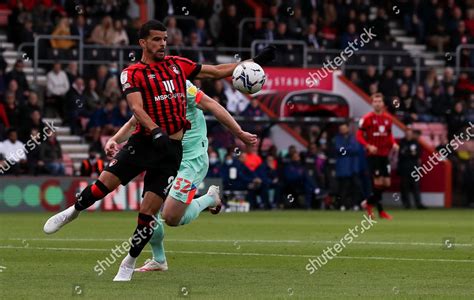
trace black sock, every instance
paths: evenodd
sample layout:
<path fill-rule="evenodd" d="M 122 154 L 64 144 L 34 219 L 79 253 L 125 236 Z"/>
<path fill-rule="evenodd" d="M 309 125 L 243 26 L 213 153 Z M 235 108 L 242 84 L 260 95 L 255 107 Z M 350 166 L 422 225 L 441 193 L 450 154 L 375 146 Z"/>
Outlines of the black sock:
<path fill-rule="evenodd" d="M 139 213 L 138 218 L 138 223 L 134 233 L 132 237 L 130 250 L 129 251 L 130 256 L 134 257 L 134 258 L 138 257 L 143 249 L 152 237 L 154 230 L 153 223 L 154 225 L 154 216 L 150 215 Z"/>
<path fill-rule="evenodd" d="M 82 191 L 75 204 L 76 210 L 80 211 L 84 210 L 93 205 L 96 201 L 101 199 L 111 192 L 101 181 L 97 180 L 95 183 L 88 186 Z"/>
<path fill-rule="evenodd" d="M 382 204 L 381 205 L 382 198 L 383 188 L 377 187 L 375 188 L 374 189 L 374 202 L 376 206 L 379 213 L 384 210 Z"/>

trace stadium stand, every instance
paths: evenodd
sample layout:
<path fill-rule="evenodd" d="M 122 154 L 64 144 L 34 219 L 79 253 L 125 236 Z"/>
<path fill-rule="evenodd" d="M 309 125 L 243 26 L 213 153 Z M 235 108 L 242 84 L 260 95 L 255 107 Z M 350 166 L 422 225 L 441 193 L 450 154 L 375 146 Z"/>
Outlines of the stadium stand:
<path fill-rule="evenodd" d="M 421 139 L 436 148 L 447 143 L 452 137 L 474 121 L 474 48 L 468 48 L 474 38 L 474 8 L 469 1 L 383 1 L 270 1 L 225 1 L 223 6 L 213 5 L 211 1 L 163 1 L 139 5 L 136 1 L 117 0 L 87 1 L 13 0 L 0 6 L 0 42 L 1 46 L 0 69 L 0 140 L 6 140 L 8 128 L 18 128 L 20 140 L 24 143 L 29 139 L 36 112 L 42 120 L 57 125 L 57 139 L 62 156 L 57 165 L 43 166 L 41 157 L 16 173 L 80 176 L 81 162 L 89 158 L 90 149 L 106 160 L 102 147 L 107 139 L 132 115 L 121 98 L 118 75 L 124 66 L 139 60 L 137 29 L 145 17 L 143 11 L 167 23 L 169 53 L 186 57 L 199 62 L 226 62 L 249 58 L 252 50 L 262 46 L 255 40 L 263 40 L 265 44 L 275 43 L 281 52 L 274 65 L 294 67 L 322 67 L 324 62 L 332 59 L 367 28 L 374 28 L 375 41 L 357 53 L 341 67 L 346 77 L 367 93 L 383 92 L 386 96 L 386 105 L 402 122 L 421 132 Z M 311 191 L 305 197 L 304 207 L 339 207 L 339 203 L 328 201 L 328 195 L 337 195 L 330 172 L 333 154 L 330 146 L 333 133 L 324 131 L 318 124 L 312 125 L 309 133 L 296 125 L 289 125 L 305 138 L 317 163 L 310 178 L 288 178 L 286 170 L 303 168 L 307 170 L 308 153 L 294 153 L 295 149 L 276 149 L 260 125 L 245 123 L 247 129 L 258 132 L 264 143 L 259 153 L 235 154 L 239 146 L 232 136 L 219 125 L 209 122 L 210 152 L 217 154 L 208 176 L 224 177 L 224 186 L 229 182 L 227 169 L 233 164 L 242 173 L 248 172 L 251 181 L 239 181 L 227 186 L 227 190 L 243 190 L 254 198 L 263 185 L 275 191 L 270 200 L 251 204 L 253 208 L 295 206 L 284 195 L 297 193 L 286 190 L 296 181 L 304 182 L 302 189 Z M 195 84 L 237 116 L 251 117 L 265 116 L 258 101 L 248 101 L 244 96 L 237 106 L 234 102 L 237 93 L 227 81 L 211 82 L 196 80 Z M 448 158 L 466 174 L 474 173 L 474 145 L 471 141 Z M 268 155 L 274 158 L 274 168 L 278 171 L 275 175 L 267 162 Z M 282 182 L 282 191 L 275 190 L 276 181 Z M 53 140 L 41 147 L 56 147 Z M 306 197 L 318 199 L 313 204 Z M 461 188 L 454 193 L 463 194 Z"/>

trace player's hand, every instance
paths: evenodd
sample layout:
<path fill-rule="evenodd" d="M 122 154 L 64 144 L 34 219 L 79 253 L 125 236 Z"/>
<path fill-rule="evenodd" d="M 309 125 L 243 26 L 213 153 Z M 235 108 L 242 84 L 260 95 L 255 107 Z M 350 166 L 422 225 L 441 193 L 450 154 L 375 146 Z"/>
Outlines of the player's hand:
<path fill-rule="evenodd" d="M 105 154 L 109 157 L 114 157 L 115 155 L 118 151 L 118 145 L 116 141 L 112 139 L 109 139 L 106 144 L 104 148 Z"/>
<path fill-rule="evenodd" d="M 378 148 L 375 146 L 371 145 L 367 145 L 367 149 L 370 154 L 375 154 L 377 152 Z"/>
<path fill-rule="evenodd" d="M 156 127 L 151 131 L 152 137 L 152 142 L 155 148 L 159 149 L 163 149 L 166 148 L 169 142 L 169 136 L 165 133 L 164 133 L 160 127 Z"/>
<path fill-rule="evenodd" d="M 253 147 L 257 145 L 258 139 L 257 135 L 244 131 L 238 135 L 238 138 L 243 142 L 249 147 Z"/>
<path fill-rule="evenodd" d="M 260 65 L 264 65 L 274 60 L 276 56 L 276 47 L 272 45 L 265 47 L 260 53 L 256 55 L 253 59 L 254 62 Z"/>
<path fill-rule="evenodd" d="M 392 147 L 393 150 L 397 152 L 399 151 L 399 145 L 396 143 L 394 143 Z"/>

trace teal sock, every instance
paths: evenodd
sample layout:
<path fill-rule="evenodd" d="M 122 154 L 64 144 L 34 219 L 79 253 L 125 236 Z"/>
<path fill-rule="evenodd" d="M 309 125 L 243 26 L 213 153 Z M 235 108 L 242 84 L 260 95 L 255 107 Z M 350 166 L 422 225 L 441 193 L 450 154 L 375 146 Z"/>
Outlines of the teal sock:
<path fill-rule="evenodd" d="M 157 221 L 155 227 L 154 232 L 150 240 L 150 242 L 152 249 L 153 257 L 155 261 L 162 263 L 166 260 L 165 251 L 163 242 L 164 238 L 164 225 L 160 214 L 158 214 L 157 217 Z"/>
<path fill-rule="evenodd" d="M 183 225 L 188 224 L 199 216 L 200 212 L 209 207 L 210 206 L 214 206 L 215 202 L 214 198 L 211 196 L 207 194 L 193 200 L 188 206 L 183 217 L 182 218 L 179 225 Z"/>

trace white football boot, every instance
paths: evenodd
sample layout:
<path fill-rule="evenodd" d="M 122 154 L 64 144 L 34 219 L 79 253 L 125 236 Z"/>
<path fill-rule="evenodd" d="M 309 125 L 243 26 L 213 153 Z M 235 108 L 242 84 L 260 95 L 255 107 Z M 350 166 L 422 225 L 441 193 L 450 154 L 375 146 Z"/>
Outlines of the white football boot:
<path fill-rule="evenodd" d="M 167 261 L 165 261 L 162 263 L 158 262 L 153 259 L 148 259 L 142 267 L 138 268 L 135 269 L 136 272 L 143 272 L 162 271 L 167 271 L 168 269 Z"/>
<path fill-rule="evenodd" d="M 46 234 L 51 234 L 57 232 L 59 229 L 73 220 L 78 216 L 80 212 L 75 209 L 74 205 L 72 205 L 72 206 L 61 212 L 56 214 L 48 219 L 46 223 L 45 224 L 43 229 Z"/>

